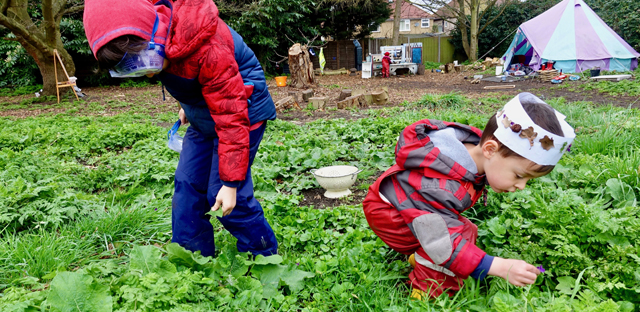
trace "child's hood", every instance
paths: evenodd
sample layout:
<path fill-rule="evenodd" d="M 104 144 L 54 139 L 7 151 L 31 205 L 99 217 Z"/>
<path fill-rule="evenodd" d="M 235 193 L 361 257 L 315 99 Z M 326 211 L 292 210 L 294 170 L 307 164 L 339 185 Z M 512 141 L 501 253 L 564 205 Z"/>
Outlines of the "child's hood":
<path fill-rule="evenodd" d="M 473 161 L 468 154 L 464 155 L 464 147 L 456 146 L 465 143 L 478 144 L 482 135 L 482 131 L 474 127 L 457 123 L 426 119 L 417 122 L 404 129 L 399 138 L 395 152 L 397 165 L 404 169 L 429 168 L 452 178 L 479 183 L 484 180 L 484 175 L 478 175 Z M 449 139 L 453 141 L 447 145 Z"/>
<path fill-rule="evenodd" d="M 159 23 L 157 31 L 154 38 L 154 42 L 165 45 L 166 41 L 168 28 L 171 21 L 171 11 L 170 7 L 163 5 L 155 5 L 149 0 L 118 0 L 114 1 L 92 0 L 86 0 L 83 17 L 85 32 L 89 44 L 95 56 L 98 50 L 111 40 L 124 35 L 135 35 L 150 41 L 157 15 Z M 167 0 L 160 0 L 158 4 L 163 3 L 172 4 Z"/>
<path fill-rule="evenodd" d="M 166 50 L 167 57 L 171 60 L 176 60 L 184 58 L 190 55 L 203 46 L 204 43 L 209 40 L 215 35 L 218 25 L 221 21 L 219 17 L 219 12 L 213 1 L 209 0 L 183 0 L 174 2 L 173 17 L 169 41 Z"/>

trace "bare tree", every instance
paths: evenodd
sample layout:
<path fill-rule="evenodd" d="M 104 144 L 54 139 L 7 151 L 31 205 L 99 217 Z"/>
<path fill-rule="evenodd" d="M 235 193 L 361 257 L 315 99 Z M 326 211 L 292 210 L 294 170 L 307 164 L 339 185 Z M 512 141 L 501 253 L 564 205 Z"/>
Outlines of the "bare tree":
<path fill-rule="evenodd" d="M 40 1 L 18 0 L 0 0 L 0 24 L 10 30 L 16 36 L 14 40 L 18 41 L 35 61 L 39 68 L 43 78 L 43 94 L 52 95 L 56 93 L 56 83 L 54 67 L 53 50 L 57 49 L 69 75 L 75 75 L 75 66 L 71 57 L 64 48 L 60 31 L 60 22 L 64 15 L 80 12 L 84 9 L 83 0 L 44 0 Z M 32 13 L 38 12 L 38 6 L 40 6 L 42 14 L 41 18 Z"/>
<path fill-rule="evenodd" d="M 433 14 L 457 26 L 461 33 L 462 39 L 463 47 L 470 61 L 476 61 L 478 56 L 478 35 L 489 25 L 503 13 L 509 0 L 502 1 L 497 0 L 414 0 L 413 4 L 424 8 Z M 502 3 L 499 11 L 497 15 L 483 25 L 480 25 L 482 18 L 495 7 Z"/>
<path fill-rule="evenodd" d="M 393 38 L 393 45 L 398 45 L 399 43 L 399 30 L 400 22 L 401 18 L 402 4 L 404 0 L 394 0 L 396 1 L 395 5 L 394 14 Z"/>

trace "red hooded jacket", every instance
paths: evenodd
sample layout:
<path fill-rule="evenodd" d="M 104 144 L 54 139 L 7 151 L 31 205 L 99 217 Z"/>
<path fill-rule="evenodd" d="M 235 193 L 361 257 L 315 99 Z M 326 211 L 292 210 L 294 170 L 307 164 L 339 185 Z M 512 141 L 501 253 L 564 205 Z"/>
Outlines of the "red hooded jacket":
<path fill-rule="evenodd" d="M 165 54 L 171 65 L 162 72 L 176 76 L 187 81 L 195 81 L 199 86 L 198 95 L 203 97 L 215 124 L 215 131 L 219 139 L 218 153 L 220 178 L 223 182 L 239 182 L 245 179 L 249 163 L 249 131 L 250 125 L 245 87 L 234 56 L 234 42 L 228 27 L 219 17 L 216 5 L 210 0 L 184 0 L 178 1 L 160 0 L 153 3 L 149 0 L 117 0 L 113 1 L 85 0 L 84 22 L 87 38 L 94 54 L 105 44 L 115 38 L 126 34 L 135 35 L 149 40 L 157 14 L 160 22 L 155 38 L 156 43 L 165 44 Z"/>

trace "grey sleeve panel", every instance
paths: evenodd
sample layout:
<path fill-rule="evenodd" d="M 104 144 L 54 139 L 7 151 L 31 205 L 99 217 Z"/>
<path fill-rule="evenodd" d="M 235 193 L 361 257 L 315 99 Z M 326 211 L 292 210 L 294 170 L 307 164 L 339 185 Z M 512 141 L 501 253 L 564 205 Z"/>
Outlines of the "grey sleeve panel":
<path fill-rule="evenodd" d="M 431 213 L 420 216 L 414 219 L 412 223 L 415 234 L 423 249 L 435 264 L 441 265 L 445 261 L 450 258 L 453 251 L 453 247 L 447 225 L 444 219 L 438 214 Z"/>

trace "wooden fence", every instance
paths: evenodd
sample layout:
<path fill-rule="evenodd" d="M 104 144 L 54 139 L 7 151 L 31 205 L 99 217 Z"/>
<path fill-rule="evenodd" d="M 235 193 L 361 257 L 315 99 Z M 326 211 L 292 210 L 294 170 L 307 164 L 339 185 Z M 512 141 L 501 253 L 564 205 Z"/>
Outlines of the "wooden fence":
<path fill-rule="evenodd" d="M 423 63 L 426 61 L 444 63 L 450 63 L 454 60 L 461 62 L 467 59 L 465 55 L 455 55 L 455 47 L 449 42 L 450 36 L 415 38 L 409 38 L 401 35 L 400 43 L 410 43 L 421 42 L 423 47 L 423 53 L 422 57 Z M 337 40 L 328 42 L 325 46 L 323 50 L 326 62 L 325 68 L 334 70 L 342 68 L 349 69 L 355 67 L 355 46 L 352 40 Z M 363 49 L 363 60 L 366 60 L 366 56 L 370 53 L 374 54 L 379 53 L 380 46 L 392 45 L 392 39 L 372 39 L 368 38 L 359 41 Z M 310 56 L 311 60 L 314 64 L 314 68 L 319 68 L 319 49 L 314 49 L 316 56 Z"/>
<path fill-rule="evenodd" d="M 462 62 L 467 59 L 465 55 L 455 55 L 455 48 L 453 44 L 449 42 L 450 36 L 439 36 L 419 38 L 410 38 L 401 35 L 400 42 L 403 43 L 411 43 L 422 42 L 423 50 L 422 56 L 423 62 L 430 61 L 428 62 L 450 63 L 456 60 Z M 392 45 L 393 39 L 368 39 L 371 41 L 370 46 L 371 51 L 379 51 L 380 46 Z"/>

